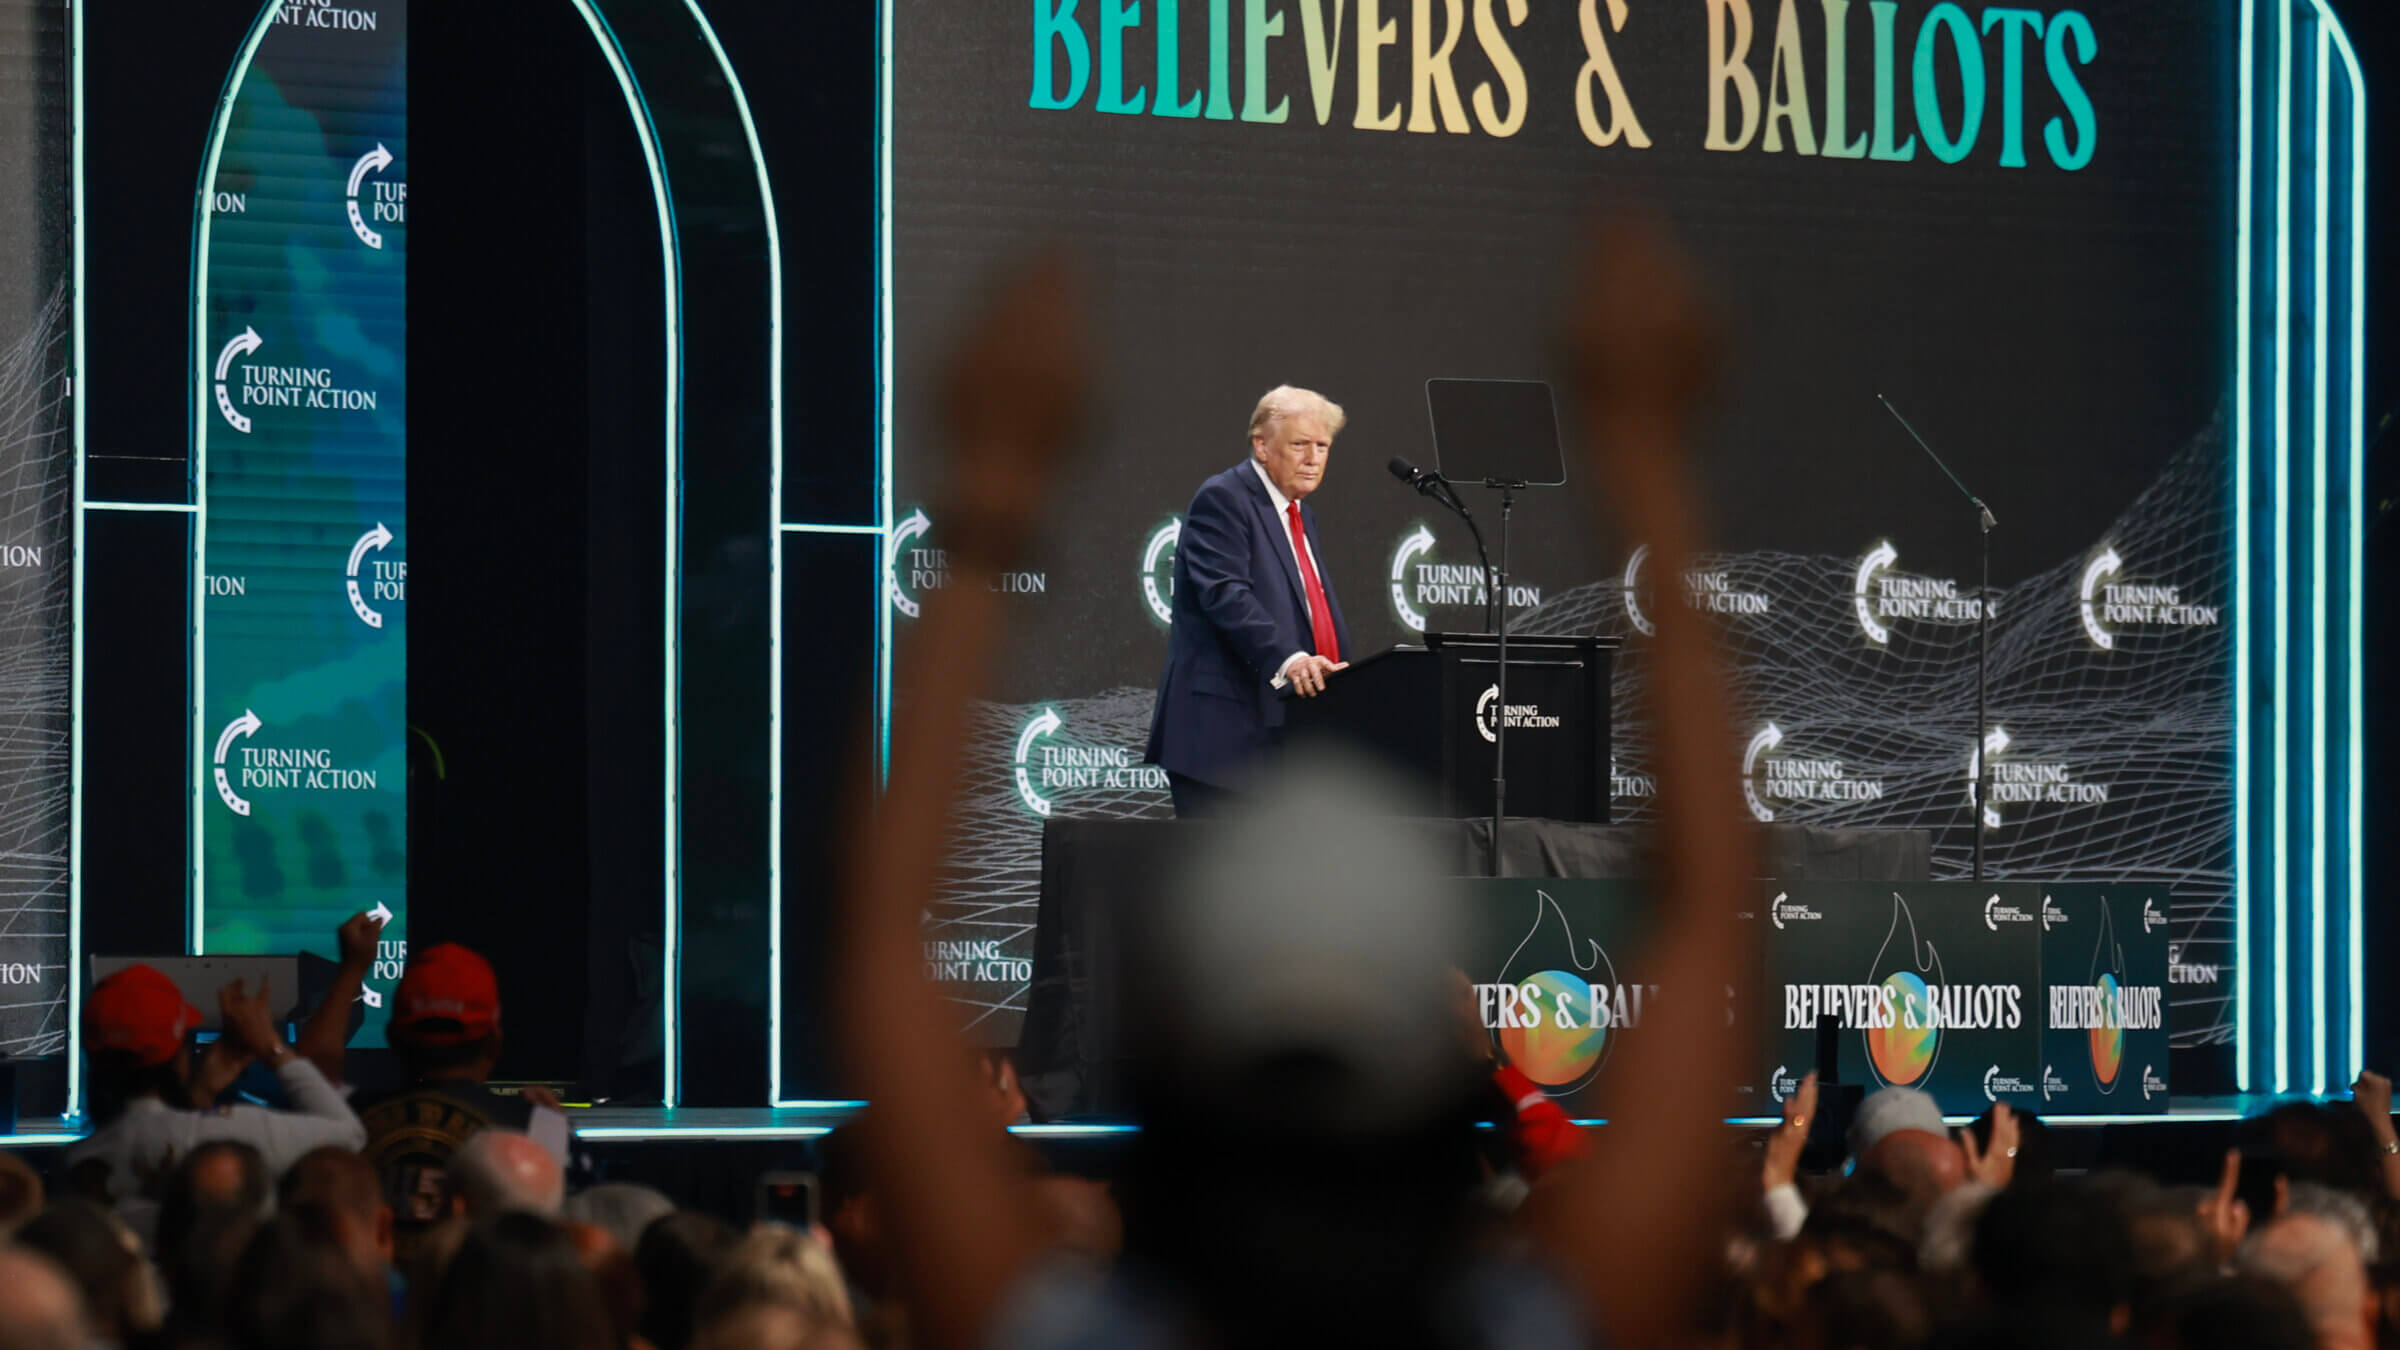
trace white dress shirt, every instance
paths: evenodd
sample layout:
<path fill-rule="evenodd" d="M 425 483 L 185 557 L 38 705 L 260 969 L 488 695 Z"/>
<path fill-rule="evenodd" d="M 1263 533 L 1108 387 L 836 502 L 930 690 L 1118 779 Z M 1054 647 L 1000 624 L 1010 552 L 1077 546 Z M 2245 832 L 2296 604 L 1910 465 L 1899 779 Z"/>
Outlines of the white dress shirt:
<path fill-rule="evenodd" d="M 1281 492 L 1255 455 L 1249 462 L 1268 493 L 1281 532 L 1292 551 L 1302 577 L 1305 599 L 1305 578 L 1313 570 L 1322 581 L 1323 572 L 1317 565 L 1303 529 L 1295 541 L 1290 525 L 1291 500 Z M 1279 689 L 1287 684 L 1287 674 L 1293 662 L 1307 657 L 1309 652 L 1297 649 L 1282 663 L 1271 682 L 1272 687 Z"/>

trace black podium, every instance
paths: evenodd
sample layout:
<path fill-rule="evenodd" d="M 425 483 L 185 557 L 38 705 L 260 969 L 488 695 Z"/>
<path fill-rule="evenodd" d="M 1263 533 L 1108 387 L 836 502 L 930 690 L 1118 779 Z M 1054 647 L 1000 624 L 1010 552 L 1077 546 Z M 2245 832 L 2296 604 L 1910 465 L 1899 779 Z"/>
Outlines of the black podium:
<path fill-rule="evenodd" d="M 1497 716 L 1497 638 L 1491 634 L 1427 634 L 1425 647 L 1397 646 L 1363 659 L 1331 678 L 1319 697 L 1287 699 L 1285 741 L 1292 749 L 1328 744 L 1368 755 L 1404 777 L 1443 816 L 1490 816 Z M 1606 824 L 1610 821 L 1611 671 L 1617 640 L 1588 636 L 1531 636 L 1509 635 L 1509 815 Z"/>

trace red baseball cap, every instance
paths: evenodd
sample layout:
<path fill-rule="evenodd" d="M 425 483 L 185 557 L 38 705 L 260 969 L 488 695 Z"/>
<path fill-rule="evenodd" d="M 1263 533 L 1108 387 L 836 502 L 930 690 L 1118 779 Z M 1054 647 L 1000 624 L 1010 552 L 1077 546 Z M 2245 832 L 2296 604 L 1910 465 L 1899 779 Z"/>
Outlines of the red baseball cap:
<path fill-rule="evenodd" d="M 187 1034 L 202 1021 L 202 1014 L 169 978 L 148 964 L 134 964 L 113 973 L 95 985 L 83 1010 L 89 1050 L 128 1053 L 146 1067 L 166 1063 L 182 1050 Z"/>
<path fill-rule="evenodd" d="M 499 1028 L 500 1006 L 496 978 L 491 966 L 481 955 L 459 944 L 444 943 L 410 954 L 396 992 L 393 1025 L 421 1044 L 453 1045 L 483 1038 Z"/>

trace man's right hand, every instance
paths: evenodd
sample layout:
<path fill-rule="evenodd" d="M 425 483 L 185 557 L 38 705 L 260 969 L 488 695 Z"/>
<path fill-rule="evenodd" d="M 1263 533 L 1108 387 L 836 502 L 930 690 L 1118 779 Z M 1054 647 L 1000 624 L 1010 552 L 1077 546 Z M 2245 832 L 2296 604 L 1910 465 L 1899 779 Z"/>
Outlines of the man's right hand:
<path fill-rule="evenodd" d="M 262 978 L 260 988 L 255 995 L 246 994 L 245 981 L 235 980 L 219 990 L 218 999 L 224 1033 L 237 1039 L 244 1049 L 276 1066 L 288 1055 L 288 1049 L 269 1012 L 268 981 Z"/>
<path fill-rule="evenodd" d="M 1288 662 L 1283 672 L 1285 679 L 1300 697 L 1314 697 L 1323 692 L 1330 674 L 1347 668 L 1347 662 L 1336 662 L 1319 655 L 1301 654 Z"/>

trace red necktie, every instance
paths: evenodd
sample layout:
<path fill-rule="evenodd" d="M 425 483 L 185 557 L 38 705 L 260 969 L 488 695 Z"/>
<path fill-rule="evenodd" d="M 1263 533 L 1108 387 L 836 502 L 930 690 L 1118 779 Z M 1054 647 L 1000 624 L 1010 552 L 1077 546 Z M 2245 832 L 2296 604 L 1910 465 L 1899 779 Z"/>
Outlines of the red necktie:
<path fill-rule="evenodd" d="M 1341 660 L 1328 600 L 1306 544 L 1299 503 L 1293 502 L 1287 506 L 1287 519 L 1309 606 L 1312 633 L 1316 654 L 1336 662 Z"/>

